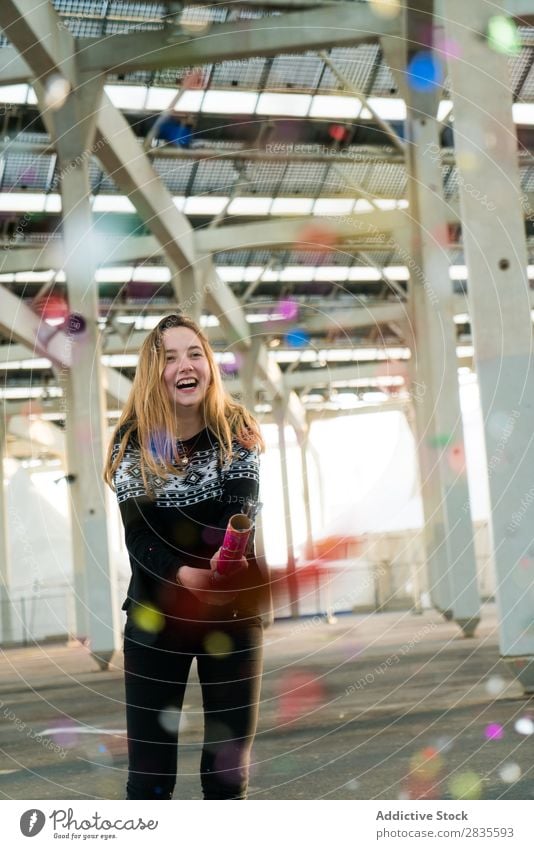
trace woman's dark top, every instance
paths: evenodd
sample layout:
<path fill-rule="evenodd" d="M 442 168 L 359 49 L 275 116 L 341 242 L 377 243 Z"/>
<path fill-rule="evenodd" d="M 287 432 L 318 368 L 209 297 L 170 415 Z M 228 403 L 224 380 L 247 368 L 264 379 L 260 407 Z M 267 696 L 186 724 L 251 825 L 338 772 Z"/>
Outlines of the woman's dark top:
<path fill-rule="evenodd" d="M 268 582 L 261 572 L 253 552 L 253 537 L 247 550 L 248 570 L 241 575 L 237 596 L 226 605 L 213 605 L 202 603 L 190 592 L 176 584 L 176 573 L 181 564 L 210 570 L 210 560 L 221 545 L 229 518 L 242 510 L 247 500 L 257 502 L 259 485 L 259 458 L 257 449 L 244 447 L 234 439 L 232 462 L 221 465 L 219 458 L 219 445 L 213 433 L 207 427 L 183 443 L 190 459 L 186 471 L 169 474 L 166 480 L 152 476 L 148 478 L 154 493 L 146 493 L 141 474 L 139 446 L 134 436 L 130 437 L 126 451 L 113 478 L 125 532 L 125 540 L 130 559 L 132 574 L 123 609 L 131 612 L 132 603 L 154 606 L 165 615 L 167 628 L 188 621 L 219 621 L 256 616 L 264 610 L 269 597 Z M 115 435 L 113 460 L 117 455 L 123 430 Z"/>

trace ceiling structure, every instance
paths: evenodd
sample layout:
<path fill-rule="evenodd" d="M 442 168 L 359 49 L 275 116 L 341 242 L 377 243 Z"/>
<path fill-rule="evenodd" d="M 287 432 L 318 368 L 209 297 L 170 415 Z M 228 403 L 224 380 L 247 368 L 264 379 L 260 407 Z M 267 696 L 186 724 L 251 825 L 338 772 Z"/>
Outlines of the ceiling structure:
<path fill-rule="evenodd" d="M 198 253 L 212 256 L 219 275 L 243 307 L 251 334 L 260 334 L 286 381 L 310 410 L 335 410 L 404 395 L 409 353 L 405 334 L 407 281 L 409 276 L 407 174 L 404 162 L 404 106 L 378 40 L 371 37 L 355 45 L 341 43 L 296 53 L 299 34 L 286 27 L 287 54 L 280 50 L 280 34 L 260 56 L 251 55 L 254 45 L 228 35 L 239 21 L 266 19 L 266 33 L 278 15 L 336 14 L 336 0 L 319 4 L 304 0 L 275 0 L 211 6 L 170 2 L 124 2 L 120 0 L 55 0 L 60 26 L 77 39 L 86 73 L 105 68 L 107 97 L 119 108 L 170 195 L 191 224 Z M 59 162 L 37 107 L 29 66 L 3 35 L 0 45 L 0 122 L 0 286 L 54 326 L 68 313 L 62 248 Z M 164 314 L 180 307 L 166 259 L 144 222 L 94 154 L 89 161 L 98 257 L 99 318 L 106 364 L 131 379 L 142 334 Z M 458 210 L 458 179 L 454 156 L 453 114 L 448 111 L 446 77 L 442 96 L 442 176 L 450 214 L 447 245 L 454 289 L 459 365 L 468 370 L 471 359 L 471 332 L 465 296 L 467 285 Z M 0 347 L 0 396 L 19 406 L 36 397 L 54 420 L 62 420 L 53 398 L 61 394 L 50 360 L 33 357 L 4 330 Z M 534 154 L 534 122 L 528 109 L 516 109 L 527 237 L 534 278 Z M 517 107 L 534 103 L 534 28 L 520 24 L 521 51 L 508 59 Z M 218 353 L 231 391 L 239 391 L 238 364 L 214 315 L 205 307 L 202 321 Z M 183 63 L 167 67 L 166 38 L 177 26 L 186 37 L 202 35 L 209 61 L 200 61 L 199 45 L 183 49 Z M 270 397 L 258 387 L 257 411 L 268 412 Z M 353 0 L 357 12 L 370 5 Z"/>

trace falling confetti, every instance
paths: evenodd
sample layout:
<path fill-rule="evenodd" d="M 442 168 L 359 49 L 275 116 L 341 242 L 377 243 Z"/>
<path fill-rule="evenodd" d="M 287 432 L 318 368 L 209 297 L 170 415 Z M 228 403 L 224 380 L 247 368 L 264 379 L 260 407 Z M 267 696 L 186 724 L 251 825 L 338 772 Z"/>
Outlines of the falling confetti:
<path fill-rule="evenodd" d="M 369 0 L 372 11 L 378 16 L 385 19 L 393 19 L 399 15 L 401 6 L 400 4 L 400 0 Z"/>
<path fill-rule="evenodd" d="M 185 74 L 185 75 L 182 81 L 182 87 L 188 89 L 203 89 L 206 83 L 206 76 L 202 68 L 196 68 Z"/>
<path fill-rule="evenodd" d="M 204 647 L 207 653 L 216 657 L 221 658 L 225 657 L 232 652 L 233 642 L 230 636 L 221 631 L 213 631 L 208 634 L 204 640 Z"/>
<path fill-rule="evenodd" d="M 502 677 L 498 676 L 491 676 L 485 684 L 485 688 L 489 695 L 496 697 L 506 688 L 506 682 Z"/>
<path fill-rule="evenodd" d="M 444 433 L 438 434 L 429 438 L 429 444 L 434 448 L 441 448 L 446 447 L 452 442 L 453 436 L 449 434 Z"/>
<path fill-rule="evenodd" d="M 85 331 L 87 326 L 86 319 L 80 314 L 76 313 L 72 313 L 66 318 L 65 329 L 68 335 L 75 336 L 81 336 Z"/>
<path fill-rule="evenodd" d="M 310 343 L 310 337 L 308 333 L 304 330 L 294 330 L 285 335 L 285 340 L 287 345 L 291 347 L 298 348 L 302 348 L 308 346 Z"/>
<path fill-rule="evenodd" d="M 454 776 L 449 782 L 448 787 L 453 798 L 458 799 L 464 799 L 473 800 L 482 798 L 482 781 L 480 776 L 476 773 L 472 771 L 467 771 Z"/>
<path fill-rule="evenodd" d="M 445 753 L 451 750 L 453 746 L 453 739 L 449 737 L 443 736 L 439 736 L 435 741 L 434 746 L 436 750 L 440 753 Z"/>
<path fill-rule="evenodd" d="M 308 250 L 312 248 L 321 252 L 328 252 L 335 246 L 338 240 L 338 236 L 334 228 L 312 223 L 303 227 L 299 231 L 295 239 L 295 250 Z"/>
<path fill-rule="evenodd" d="M 484 735 L 487 740 L 499 740 L 503 739 L 504 735 L 504 729 L 500 724 L 496 723 L 492 723 L 487 725 L 484 731 Z"/>
<path fill-rule="evenodd" d="M 518 28 L 514 21 L 510 18 L 498 15 L 490 18 L 488 24 L 487 31 L 488 43 L 490 48 L 499 53 L 510 55 L 517 55 L 521 50 L 521 40 Z"/>
<path fill-rule="evenodd" d="M 428 746 L 413 755 L 410 761 L 410 768 L 414 778 L 417 780 L 427 780 L 436 778 L 439 774 L 443 766 L 443 760 L 437 749 L 432 746 Z"/>
<path fill-rule="evenodd" d="M 61 108 L 65 103 L 70 93 L 71 87 L 69 81 L 59 74 L 53 74 L 45 81 L 44 88 L 44 101 L 46 106 L 54 111 Z"/>
<path fill-rule="evenodd" d="M 158 634 L 165 626 L 165 618 L 161 611 L 152 605 L 148 603 L 146 604 L 140 604 L 136 605 L 132 612 L 132 618 L 136 626 L 142 630 L 152 634 Z"/>
<path fill-rule="evenodd" d="M 68 717 L 54 721 L 48 735 L 53 738 L 55 743 L 65 749 L 73 748 L 77 746 L 80 740 L 80 735 L 78 730 L 80 726 Z"/>
<path fill-rule="evenodd" d="M 181 715 L 181 711 L 177 708 L 173 706 L 170 706 L 160 711 L 158 717 L 158 721 L 162 728 L 168 733 L 172 735 L 177 733 L 180 725 Z"/>
<path fill-rule="evenodd" d="M 299 310 L 299 306 L 298 302 L 292 299 L 283 299 L 278 303 L 277 308 L 277 312 L 283 316 L 284 320 L 290 321 L 295 320 L 298 316 Z"/>
<path fill-rule="evenodd" d="M 421 92 L 427 92 L 432 91 L 442 84 L 444 78 L 443 67 L 439 59 L 431 53 L 425 51 L 421 51 L 412 58 L 408 66 L 407 71 L 408 83 L 413 90 Z"/>
<path fill-rule="evenodd" d="M 55 111 L 61 109 L 65 103 L 71 90 L 71 86 L 68 80 L 60 74 L 53 74 L 46 79 L 44 86 L 44 102 L 47 107 Z"/>
<path fill-rule="evenodd" d="M 69 314 L 69 308 L 66 300 L 62 295 L 50 294 L 36 300 L 33 305 L 38 314 L 46 321 L 57 322 L 64 322 L 67 318 Z"/>
<path fill-rule="evenodd" d="M 445 59 L 459 59 L 462 55 L 462 49 L 460 44 L 454 39 L 448 37 L 443 33 L 436 33 L 435 48 Z"/>
<path fill-rule="evenodd" d="M 520 779 L 522 772 L 520 766 L 514 762 L 509 762 L 504 764 L 503 764 L 499 771 L 499 776 L 504 783 L 511 784 L 516 782 Z"/>
<path fill-rule="evenodd" d="M 447 457 L 449 466 L 456 474 L 461 474 L 465 473 L 466 468 L 465 451 L 463 443 L 457 443 L 449 448 Z"/>
<path fill-rule="evenodd" d="M 109 767 L 113 765 L 113 759 L 112 755 L 103 739 L 89 739 L 85 738 L 83 742 L 83 752 L 85 757 L 92 767 Z"/>
<path fill-rule="evenodd" d="M 534 724 L 533 720 L 529 717 L 522 717 L 516 721 L 514 727 L 516 732 L 524 736 L 528 736 L 534 733 Z"/>
<path fill-rule="evenodd" d="M 339 142 L 343 142 L 347 138 L 349 130 L 345 126 L 338 124 L 334 124 L 329 127 L 328 133 L 330 137 L 335 141 Z"/>
<path fill-rule="evenodd" d="M 293 721 L 312 711 L 324 700 L 324 687 L 312 672 L 301 670 L 282 675 L 278 688 L 278 702 L 279 718 L 282 723 Z"/>

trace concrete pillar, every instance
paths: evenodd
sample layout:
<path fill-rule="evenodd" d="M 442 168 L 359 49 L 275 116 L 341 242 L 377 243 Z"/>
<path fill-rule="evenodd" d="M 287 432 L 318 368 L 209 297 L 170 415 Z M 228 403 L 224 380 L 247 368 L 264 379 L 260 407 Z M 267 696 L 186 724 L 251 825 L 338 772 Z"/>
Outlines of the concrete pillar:
<path fill-rule="evenodd" d="M 444 0 L 444 19 L 447 37 L 454 45 L 455 59 L 448 62 L 454 107 L 454 138 L 459 177 L 462 230 L 468 273 L 468 293 L 488 463 L 492 530 L 497 582 L 500 650 L 527 692 L 534 692 L 534 501 L 534 367 L 524 217 L 521 207 L 516 133 L 512 115 L 512 96 L 507 57 L 490 49 L 484 38 L 489 18 L 498 11 L 484 0 Z"/>
<path fill-rule="evenodd" d="M 456 337 L 453 319 L 453 290 L 449 275 L 447 212 L 444 200 L 439 160 L 429 155 L 430 146 L 439 140 L 436 116 L 441 95 L 439 80 L 435 86 L 415 86 L 406 71 L 413 56 L 423 50 L 431 54 L 434 37 L 434 0 L 414 0 L 403 9 L 404 36 L 398 40 L 384 39 L 382 45 L 401 94 L 407 102 L 407 160 L 411 231 L 410 257 L 412 261 L 409 297 L 410 326 L 408 333 L 412 355 L 410 366 L 412 381 L 417 389 L 413 396 L 425 523 L 425 542 L 430 593 L 433 603 L 448 618 L 454 618 L 467 636 L 473 634 L 479 618 L 479 602 L 472 526 L 466 474 L 463 461 L 465 457 L 457 372 Z"/>
<path fill-rule="evenodd" d="M 101 343 L 98 330 L 98 290 L 95 280 L 95 247 L 92 242 L 92 220 L 90 200 L 89 167 L 103 80 L 95 78 L 80 81 L 61 108 L 53 112 L 47 109 L 41 86 L 37 83 L 37 92 L 46 125 L 55 143 L 59 163 L 63 217 L 63 236 L 69 305 L 69 320 L 66 328 L 72 363 L 70 374 L 60 377 L 66 381 L 67 464 L 73 533 L 73 553 L 77 599 L 77 613 L 84 621 L 78 623 L 78 628 L 87 630 L 92 655 L 101 668 L 106 668 L 120 642 L 116 565 L 110 560 L 104 485 L 102 475 L 106 437 L 104 425 L 105 400 L 101 375 Z"/>
<path fill-rule="evenodd" d="M 303 500 L 305 513 L 306 531 L 305 554 L 306 559 L 311 560 L 314 556 L 313 531 L 311 513 L 308 469 L 307 460 L 309 435 L 307 430 L 306 434 L 297 435 L 300 450 L 301 460 L 302 478 Z"/>
<path fill-rule="evenodd" d="M 6 491 L 4 469 L 4 461 L 6 446 L 6 432 L 5 409 L 1 409 L 0 414 L 0 636 L 1 644 L 5 646 L 13 641 L 12 603 L 10 598 L 11 578 L 11 567 L 9 553 L 8 525 L 6 503 Z"/>
<path fill-rule="evenodd" d="M 290 500 L 289 493 L 289 478 L 287 464 L 287 457 L 285 433 L 286 422 L 285 405 L 281 402 L 274 401 L 273 406 L 273 415 L 278 427 L 278 432 L 280 459 L 282 478 L 282 489 L 287 549 L 287 580 L 290 602 L 291 615 L 296 618 L 299 614 L 298 586 L 296 579 L 296 570 Z"/>
<path fill-rule="evenodd" d="M 458 380 L 452 282 L 449 277 L 449 259 L 447 249 L 447 219 L 439 160 L 427 153 L 439 141 L 438 125 L 434 117 L 438 102 L 434 94 L 414 94 L 410 98 L 407 123 L 410 218 L 412 225 L 412 257 L 416 265 L 411 275 L 410 304 L 413 323 L 412 368 L 424 390 L 415 406 L 425 519 L 426 544 L 429 563 L 431 598 L 443 612 L 451 615 L 467 636 L 472 636 L 479 620 L 480 608 L 467 476 Z"/>

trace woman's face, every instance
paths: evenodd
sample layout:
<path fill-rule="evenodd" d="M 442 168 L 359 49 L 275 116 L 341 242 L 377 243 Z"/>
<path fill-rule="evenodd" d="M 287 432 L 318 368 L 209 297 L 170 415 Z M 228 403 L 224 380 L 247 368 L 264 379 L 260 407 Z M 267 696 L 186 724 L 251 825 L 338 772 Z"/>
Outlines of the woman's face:
<path fill-rule="evenodd" d="M 173 327 L 164 331 L 162 335 L 166 358 L 166 363 L 163 375 L 163 379 L 171 400 L 175 406 L 187 408 L 199 408 L 205 398 L 211 377 L 209 364 L 205 354 L 201 341 L 194 331 L 186 327 Z"/>

